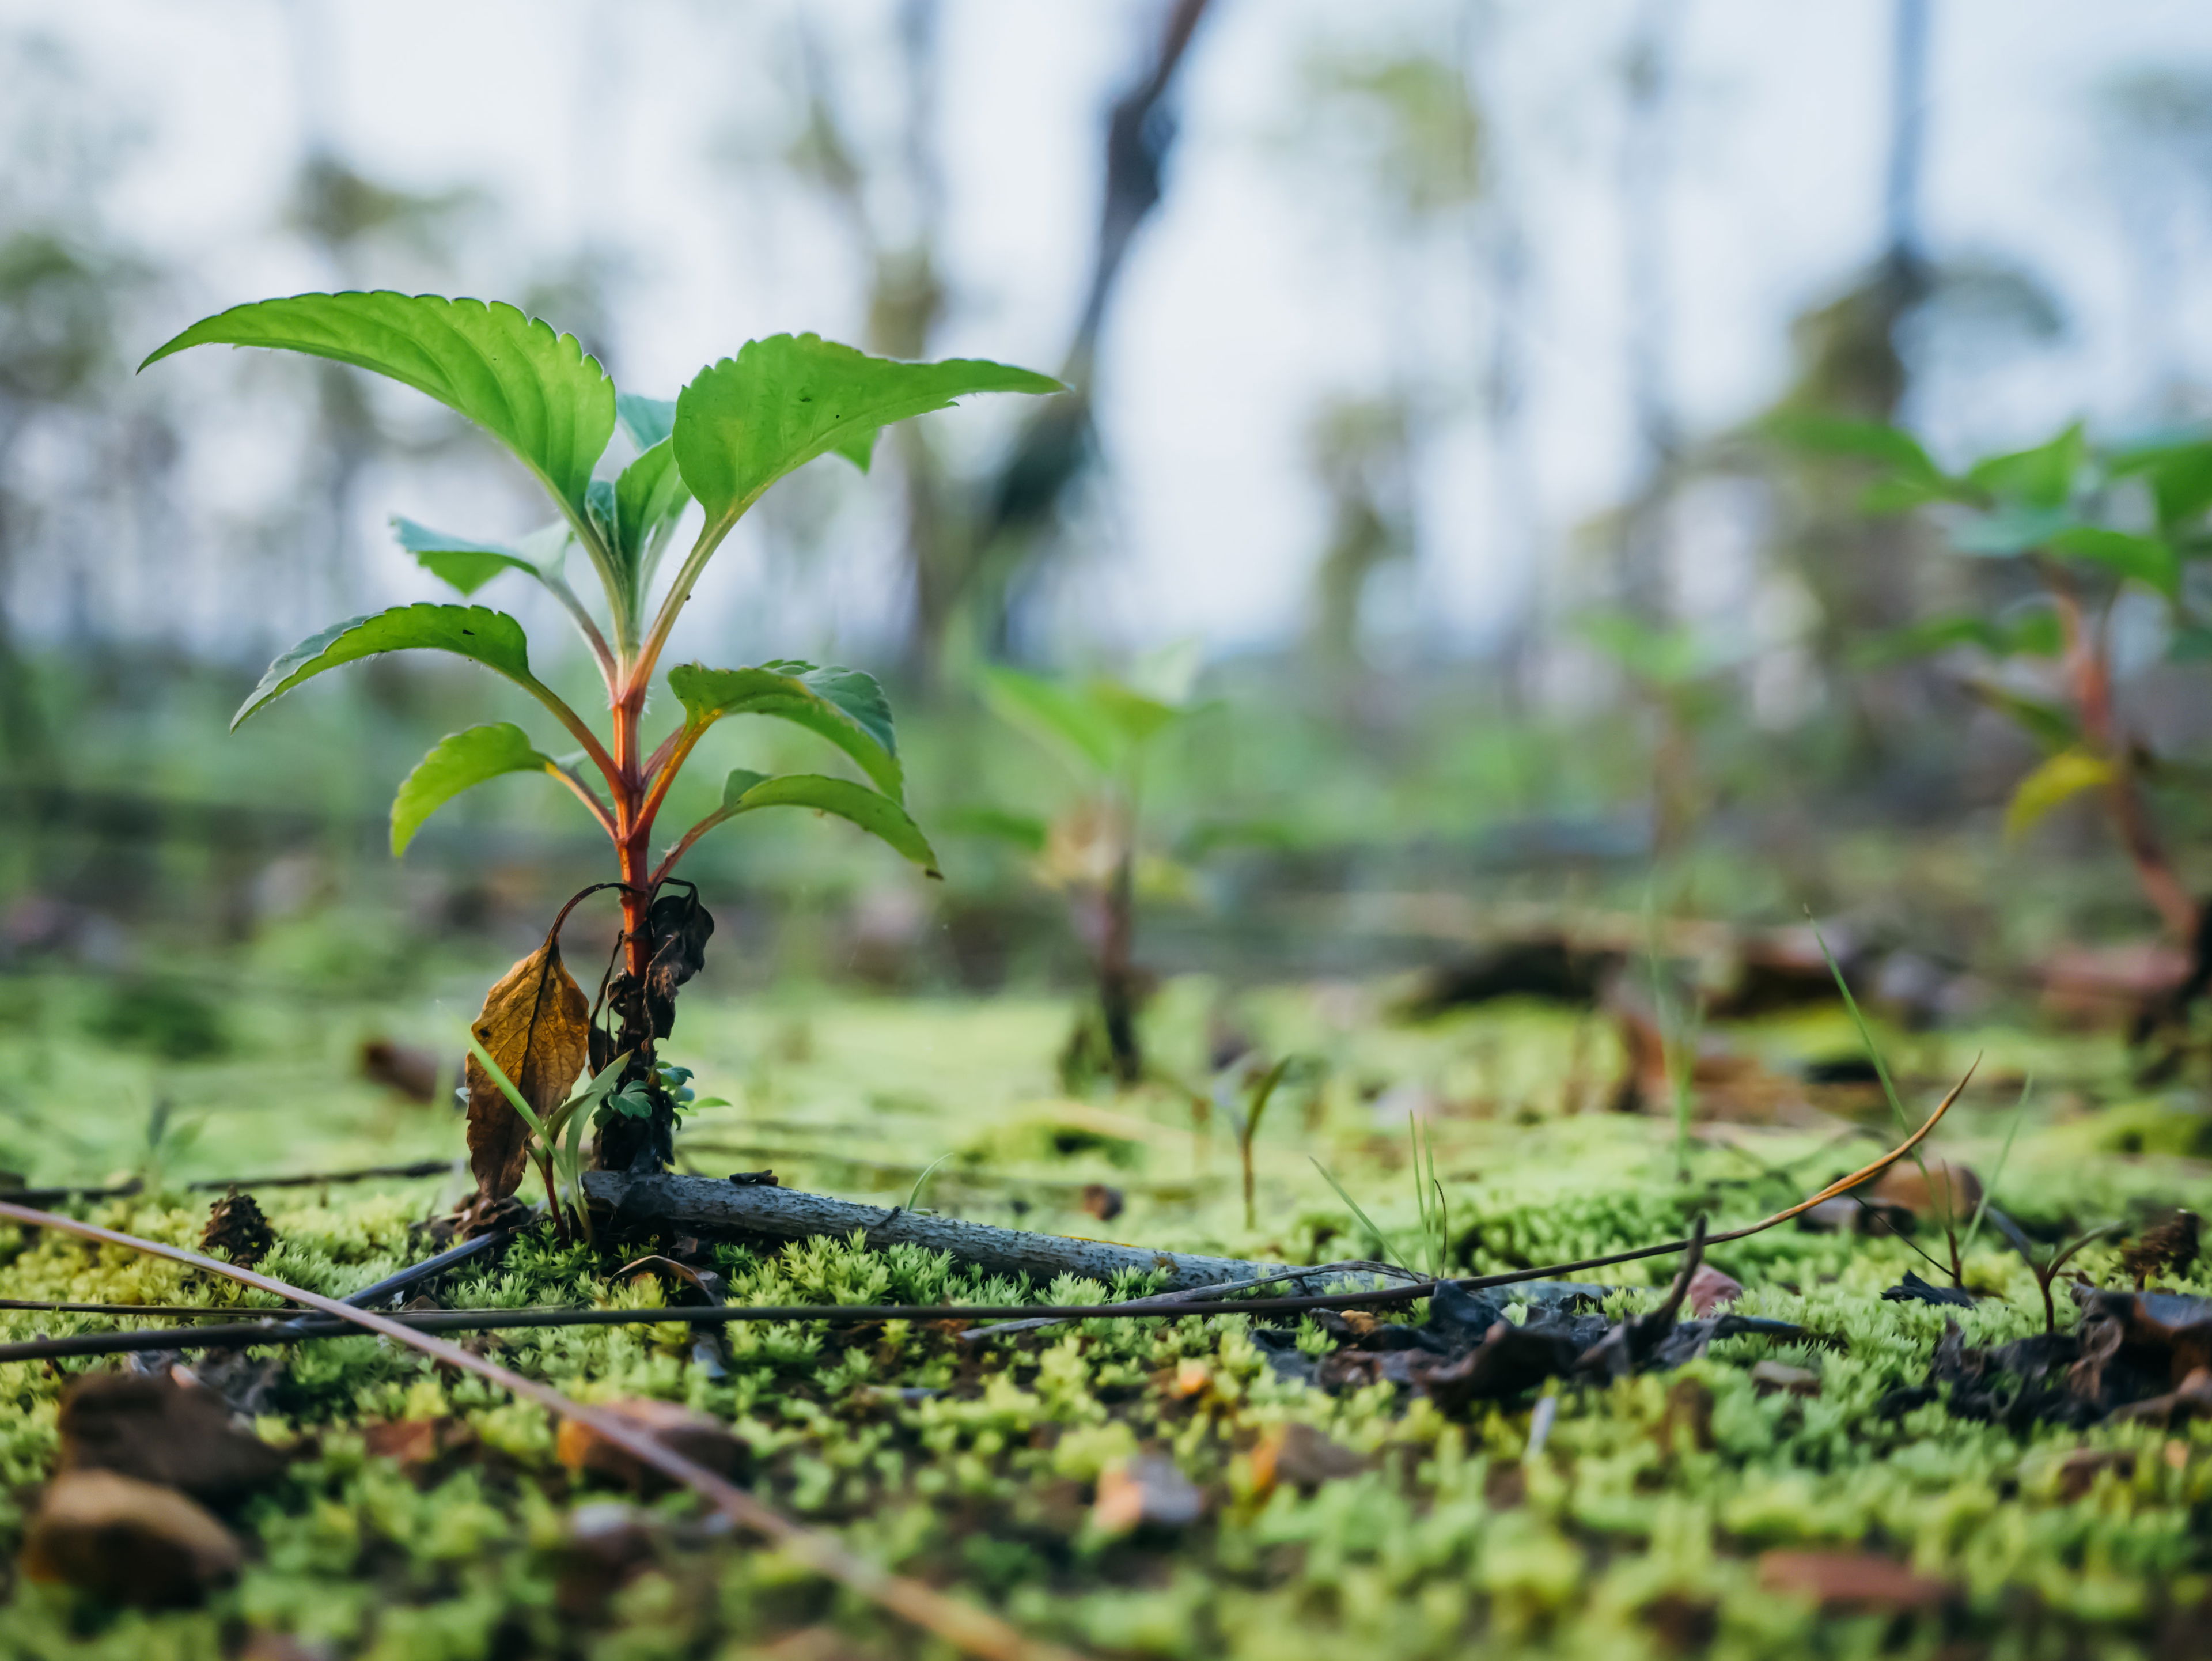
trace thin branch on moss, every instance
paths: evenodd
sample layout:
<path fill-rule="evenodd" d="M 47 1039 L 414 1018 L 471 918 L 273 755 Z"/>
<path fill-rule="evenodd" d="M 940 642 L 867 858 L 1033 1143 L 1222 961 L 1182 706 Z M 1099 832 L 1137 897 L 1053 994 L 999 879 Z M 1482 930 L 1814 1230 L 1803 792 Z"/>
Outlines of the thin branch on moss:
<path fill-rule="evenodd" d="M 580 1402 L 552 1388 L 386 1316 L 349 1305 L 207 1256 L 30 1208 L 0 1201 L 0 1220 L 56 1232 L 171 1261 L 284 1298 L 413 1348 L 436 1362 L 477 1375 L 589 1430 L 652 1469 L 696 1492 L 738 1524 L 766 1540 L 794 1562 L 843 1586 L 982 1661 L 1073 1661 L 1068 1651 L 1030 1639 L 996 1616 L 955 1600 L 916 1580 L 892 1573 L 849 1551 L 832 1536 L 794 1523 L 751 1494 L 673 1450 L 634 1422 L 612 1411 Z"/>

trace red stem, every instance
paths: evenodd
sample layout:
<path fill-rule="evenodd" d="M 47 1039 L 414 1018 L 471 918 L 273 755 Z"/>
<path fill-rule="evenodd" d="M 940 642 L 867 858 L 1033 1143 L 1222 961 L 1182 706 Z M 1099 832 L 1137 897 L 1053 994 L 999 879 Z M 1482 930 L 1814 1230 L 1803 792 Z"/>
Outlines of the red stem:
<path fill-rule="evenodd" d="M 2106 793 L 2113 823 L 2145 893 L 2172 935 L 2185 942 L 2195 938 L 2199 909 L 2166 855 L 2142 799 L 2129 744 L 2117 728 L 2112 709 L 2109 656 L 2101 638 L 2093 638 L 2070 580 L 2063 569 L 2045 562 L 2043 575 L 2057 604 L 2063 630 L 2064 666 L 2086 741 L 2112 771 Z"/>

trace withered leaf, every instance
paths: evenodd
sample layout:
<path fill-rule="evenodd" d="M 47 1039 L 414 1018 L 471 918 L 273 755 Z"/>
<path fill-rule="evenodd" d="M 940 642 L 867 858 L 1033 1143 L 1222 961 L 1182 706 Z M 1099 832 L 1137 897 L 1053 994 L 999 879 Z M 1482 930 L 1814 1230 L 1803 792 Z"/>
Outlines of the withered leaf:
<path fill-rule="evenodd" d="M 562 964 L 556 943 L 550 943 L 518 962 L 490 989 L 473 1029 L 476 1037 L 542 1120 L 562 1104 L 587 1063 L 589 1002 Z M 481 1195 L 495 1200 L 513 1194 L 521 1183 L 526 1162 L 529 1128 L 472 1053 L 467 1064 L 468 1136 L 471 1168 Z"/>
<path fill-rule="evenodd" d="M 663 895 L 654 900 L 647 913 L 647 931 L 652 946 L 646 981 L 647 1007 L 655 1037 L 668 1037 L 672 1028 L 673 1007 L 678 990 L 702 968 L 704 947 L 714 928 L 713 917 L 698 901 L 696 892 Z"/>
<path fill-rule="evenodd" d="M 186 1607 L 198 1603 L 208 1591 L 236 1577 L 242 1560 L 239 1544 L 228 1530 L 195 1501 L 172 1489 L 100 1469 L 65 1471 L 50 1484 L 25 1542 L 23 1564 L 32 1579 L 72 1584 L 105 1602 L 153 1609 Z"/>
<path fill-rule="evenodd" d="M 104 1470 L 184 1492 L 205 1505 L 226 1506 L 276 1481 L 286 1465 L 285 1455 L 234 1423 L 222 1400 L 210 1390 L 181 1386 L 167 1376 L 104 1371 L 82 1374 L 64 1393 L 57 1419 L 62 1441 L 59 1465 L 62 1471 Z"/>

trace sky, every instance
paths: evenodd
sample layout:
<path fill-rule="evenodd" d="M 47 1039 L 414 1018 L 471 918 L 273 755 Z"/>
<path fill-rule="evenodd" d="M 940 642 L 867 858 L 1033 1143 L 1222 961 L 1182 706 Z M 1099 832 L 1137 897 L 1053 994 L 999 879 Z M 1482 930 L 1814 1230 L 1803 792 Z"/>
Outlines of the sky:
<path fill-rule="evenodd" d="M 1410 382 L 1435 412 L 1418 457 L 1419 563 L 1389 599 L 1410 635 L 1446 649 L 1480 644 L 1564 579 L 1582 526 L 1620 499 L 1640 465 L 1624 374 L 1629 313 L 1620 184 L 1622 63 L 1638 20 L 1673 19 L 1665 370 L 1686 429 L 1706 435 L 1753 417 L 1788 379 L 1790 319 L 1844 283 L 1880 246 L 1892 8 L 1875 0 L 1504 0 L 1218 1 L 1188 62 L 1169 197 L 1134 252 L 1101 360 L 1099 427 L 1106 468 L 1049 613 L 1072 647 L 1130 648 L 1194 635 L 1217 654 L 1277 642 L 1300 628 L 1327 517 L 1304 457 L 1320 405 Z M 247 298 L 333 285 L 416 286 L 419 268 L 331 271 L 274 224 L 305 145 L 328 144 L 365 175 L 412 190 L 477 189 L 498 205 L 445 283 L 481 295 L 592 252 L 609 269 L 607 356 L 624 386 L 663 395 L 749 337 L 793 329 L 856 337 L 863 295 L 849 238 L 773 163 L 792 124 L 798 0 L 0 0 L 0 33 L 51 35 L 76 60 L 83 99 L 122 113 L 137 132 L 103 206 L 110 224 L 180 276 L 165 328 Z M 2056 297 L 2064 330 L 1998 362 L 1946 360 L 1912 412 L 1943 450 L 2029 441 L 2077 413 L 2116 423 L 2142 419 L 2154 384 L 2212 378 L 2203 204 L 2180 178 L 2148 208 L 2171 267 L 2146 277 L 2098 98 L 2116 76 L 2149 66 L 2212 76 L 2212 9 L 2161 0 L 2094 8 L 2054 0 L 1934 0 L 1923 224 L 1932 253 L 2018 265 Z M 947 179 L 945 252 L 957 301 L 940 350 L 1056 368 L 1078 307 L 1097 206 L 1100 122 L 1159 16 L 1157 0 L 945 0 L 939 132 Z M 1482 204 L 1408 236 L 1317 115 L 1307 67 L 1323 48 L 1377 54 L 1409 43 L 1473 53 L 1489 107 L 1486 162 L 1528 244 L 1530 273 L 1518 332 L 1529 388 L 1523 460 L 1503 478 L 1474 392 L 1491 328 L 1487 252 L 1497 220 Z M 701 597 L 696 625 L 794 650 L 884 637 L 900 603 L 894 514 L 883 487 L 837 483 L 832 531 L 804 567 L 780 566 L 769 538 L 738 538 Z M 190 516 L 215 541 L 295 475 L 299 385 L 200 352 L 113 392 L 230 411 L 188 437 L 181 484 Z M 495 536 L 528 528 L 520 501 L 430 455 L 384 466 L 364 495 L 362 543 L 376 546 L 385 511 L 477 514 L 461 528 Z M 896 104 L 890 0 L 811 0 L 805 9 L 864 135 Z M 933 419 L 977 457 L 1003 443 L 1014 411 L 986 404 Z M 368 560 L 356 601 L 428 598 L 424 579 L 393 552 Z M 165 604 L 144 624 L 220 637 L 222 617 Z M 277 588 L 302 633 L 322 595 Z M 1523 497 L 1531 517 L 1519 535 L 1497 504 Z"/>

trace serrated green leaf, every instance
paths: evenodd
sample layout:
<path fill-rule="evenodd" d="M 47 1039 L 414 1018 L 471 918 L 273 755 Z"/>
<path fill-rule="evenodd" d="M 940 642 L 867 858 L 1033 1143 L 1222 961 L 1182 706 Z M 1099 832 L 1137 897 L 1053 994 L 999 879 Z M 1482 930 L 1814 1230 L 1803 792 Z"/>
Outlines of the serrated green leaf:
<path fill-rule="evenodd" d="M 1001 666 L 986 666 L 980 672 L 980 685 L 987 702 L 1000 716 L 1073 760 L 1079 765 L 1103 773 L 1111 772 L 1121 759 L 1123 738 L 1116 725 L 1097 703 L 1066 684 Z"/>
<path fill-rule="evenodd" d="M 617 398 L 617 419 L 627 436 L 641 453 L 669 438 L 673 430 L 677 406 L 675 400 L 653 399 L 636 394 L 618 392 Z"/>
<path fill-rule="evenodd" d="M 581 517 L 592 471 L 611 434 L 617 413 L 614 384 L 574 338 L 505 304 L 380 291 L 303 295 L 239 306 L 197 323 L 149 355 L 141 368 L 194 345 L 218 344 L 293 350 L 344 362 L 393 378 L 442 402 L 499 438 L 573 514 Z"/>
<path fill-rule="evenodd" d="M 783 719 L 808 728 L 844 750 L 889 798 L 902 800 L 902 776 L 890 710 L 878 684 L 867 673 L 836 666 L 820 667 L 798 660 L 781 660 L 757 666 L 732 670 L 710 669 L 696 663 L 678 666 L 669 672 L 668 684 L 694 723 L 702 726 L 730 715 L 752 714 Z"/>
<path fill-rule="evenodd" d="M 1986 458 L 1968 469 L 1966 477 L 1970 483 L 2001 499 L 2033 509 L 2051 510 L 2062 508 L 2072 499 L 2075 485 L 2088 458 L 2081 423 L 2076 423 L 2043 445 L 2026 450 Z"/>
<path fill-rule="evenodd" d="M 2016 839 L 2054 808 L 2081 791 L 2109 784 L 2115 776 L 2112 763 L 2087 751 L 2074 747 L 2050 757 L 2017 785 L 2005 813 L 2004 835 L 2008 841 Z"/>
<path fill-rule="evenodd" d="M 391 810 L 392 852 L 401 855 L 421 825 L 441 806 L 462 792 L 491 778 L 514 772 L 555 772 L 554 760 L 537 751 L 522 728 L 510 722 L 477 726 L 445 737 L 425 755 L 400 785 Z"/>
<path fill-rule="evenodd" d="M 2097 526 L 2075 526 L 2050 537 L 2045 545 L 2053 552 L 2071 557 L 2090 560 L 2116 572 L 2122 577 L 2136 580 L 2172 599 L 2179 594 L 2180 563 L 2172 547 L 2160 538 L 2131 534 Z"/>
<path fill-rule="evenodd" d="M 232 730 L 271 701 L 311 677 L 348 662 L 392 651 L 418 648 L 446 650 L 484 664 L 536 692 L 538 685 L 528 667 L 526 639 L 520 624 L 510 616 L 480 606 L 419 604 L 349 619 L 305 640 L 275 660 L 232 720 Z"/>
<path fill-rule="evenodd" d="M 534 576 L 539 574 L 537 565 L 514 548 L 504 545 L 477 541 L 436 531 L 402 516 L 393 515 L 391 520 L 402 546 L 422 568 L 467 596 L 507 569 L 520 569 Z"/>
<path fill-rule="evenodd" d="M 1065 390 L 1058 380 L 1027 370 L 975 359 L 917 364 L 878 358 L 807 333 L 757 340 L 700 373 L 679 395 L 674 432 L 676 453 L 684 482 L 708 514 L 710 531 L 738 517 L 772 483 L 816 457 L 834 449 L 860 461 L 862 442 L 885 424 L 949 407 L 962 396 L 987 392 L 1051 392 Z"/>
<path fill-rule="evenodd" d="M 842 818 L 879 838 L 933 877 L 941 877 L 934 851 L 920 828 L 900 804 L 883 794 L 850 781 L 815 775 L 790 775 L 766 777 L 746 770 L 736 770 L 726 783 L 723 806 L 708 822 L 718 824 L 739 814 L 774 806 L 801 806 Z"/>

